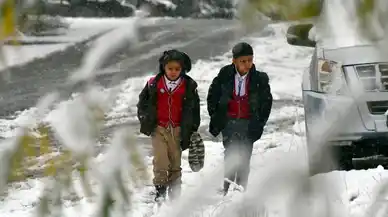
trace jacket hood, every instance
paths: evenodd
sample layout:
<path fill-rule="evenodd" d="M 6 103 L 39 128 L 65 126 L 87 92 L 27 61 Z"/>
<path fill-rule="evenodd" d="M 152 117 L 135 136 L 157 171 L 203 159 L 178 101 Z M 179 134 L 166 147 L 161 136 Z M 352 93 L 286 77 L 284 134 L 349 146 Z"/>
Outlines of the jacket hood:
<path fill-rule="evenodd" d="M 159 59 L 159 71 L 163 73 L 164 73 L 164 66 L 170 61 L 177 61 L 181 63 L 182 67 L 182 74 L 186 74 L 186 73 L 190 72 L 192 66 L 190 57 L 185 53 L 174 49 L 170 50 L 168 50 L 163 52 L 163 53 Z"/>

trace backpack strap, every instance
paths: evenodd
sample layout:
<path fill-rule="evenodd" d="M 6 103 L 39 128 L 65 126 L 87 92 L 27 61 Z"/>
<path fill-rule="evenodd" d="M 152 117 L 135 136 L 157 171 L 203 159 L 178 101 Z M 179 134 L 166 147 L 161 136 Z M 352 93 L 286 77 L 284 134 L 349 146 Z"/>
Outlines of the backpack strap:
<path fill-rule="evenodd" d="M 155 81 L 156 77 L 156 76 L 152 77 L 148 80 L 147 84 L 148 82 L 148 86 L 151 86 L 154 81 Z"/>

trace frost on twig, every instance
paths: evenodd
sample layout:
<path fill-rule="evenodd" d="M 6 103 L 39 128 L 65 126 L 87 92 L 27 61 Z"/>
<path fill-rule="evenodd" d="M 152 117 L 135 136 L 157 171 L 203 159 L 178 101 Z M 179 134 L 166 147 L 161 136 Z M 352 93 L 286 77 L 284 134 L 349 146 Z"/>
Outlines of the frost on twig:
<path fill-rule="evenodd" d="M 238 190 L 241 192 L 244 192 L 244 187 L 240 185 L 239 185 L 236 183 L 227 178 L 224 178 L 225 181 L 229 183 L 233 186 Z"/>
<path fill-rule="evenodd" d="M 387 200 L 386 198 L 388 194 L 388 179 L 382 179 L 376 186 L 373 193 L 374 193 L 368 206 L 363 216 L 368 217 L 380 217 L 387 216 L 388 212 Z"/>
<path fill-rule="evenodd" d="M 131 209 L 131 193 L 125 180 L 130 180 L 135 185 L 139 185 L 139 182 L 147 182 L 149 178 L 144 160 L 144 156 L 139 150 L 133 135 L 128 134 L 129 128 L 123 127 L 114 132 L 111 145 L 107 149 L 100 167 L 98 169 L 98 174 L 101 185 L 101 193 L 99 197 L 99 201 L 97 207 L 97 216 L 107 216 L 114 203 L 125 205 L 124 209 Z M 114 196 L 114 192 L 118 192 L 118 196 Z M 115 203 L 119 201 L 120 203 Z"/>
<path fill-rule="evenodd" d="M 102 36 L 94 42 L 92 47 L 85 55 L 82 61 L 82 64 L 79 69 L 73 72 L 69 75 L 68 82 L 71 84 L 80 82 L 84 81 L 89 82 L 93 81 L 100 71 L 105 61 L 116 53 L 129 45 L 136 43 L 138 40 L 138 18 L 128 21 L 128 24 L 123 27 L 115 29 L 108 33 Z"/>

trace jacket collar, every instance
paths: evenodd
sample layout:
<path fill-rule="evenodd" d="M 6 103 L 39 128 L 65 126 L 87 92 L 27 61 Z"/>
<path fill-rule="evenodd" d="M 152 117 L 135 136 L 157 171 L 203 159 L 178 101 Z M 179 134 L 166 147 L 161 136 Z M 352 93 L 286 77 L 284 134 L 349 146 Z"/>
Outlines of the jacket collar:
<path fill-rule="evenodd" d="M 186 74 L 184 74 L 179 78 L 183 79 L 182 78 L 186 80 L 187 85 L 192 85 L 193 90 L 194 89 L 197 88 L 198 85 L 197 84 L 191 77 Z M 155 77 L 154 81 L 152 81 L 156 83 L 160 78 L 164 78 L 164 72 L 159 72 Z"/>
<path fill-rule="evenodd" d="M 229 76 L 233 77 L 234 79 L 235 74 L 238 73 L 236 68 L 234 64 L 233 63 L 229 66 L 231 66 L 232 70 L 228 70 L 229 72 Z M 253 74 L 258 73 L 256 70 L 255 64 L 253 64 L 250 70 L 247 75 L 249 76 L 249 79 L 251 79 L 253 75 Z"/>

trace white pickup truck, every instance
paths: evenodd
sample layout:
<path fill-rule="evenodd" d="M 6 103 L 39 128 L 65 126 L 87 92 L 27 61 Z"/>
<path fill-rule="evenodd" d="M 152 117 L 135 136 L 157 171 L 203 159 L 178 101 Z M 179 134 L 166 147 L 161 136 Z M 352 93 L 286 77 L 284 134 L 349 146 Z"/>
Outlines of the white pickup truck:
<path fill-rule="evenodd" d="M 380 53 L 378 47 L 380 42 L 355 46 L 329 48 L 316 41 L 313 41 L 310 32 L 313 26 L 312 24 L 298 24 L 289 26 L 287 34 L 287 42 L 292 45 L 310 47 L 314 49 L 309 68 L 304 72 L 302 82 L 303 100 L 305 115 L 306 137 L 310 172 L 314 174 L 338 169 L 349 170 L 354 168 L 358 165 L 365 169 L 377 164 L 384 165 L 388 160 L 388 132 L 386 111 L 388 110 L 388 56 Z M 336 164 L 332 164 L 330 158 L 334 156 Z"/>

